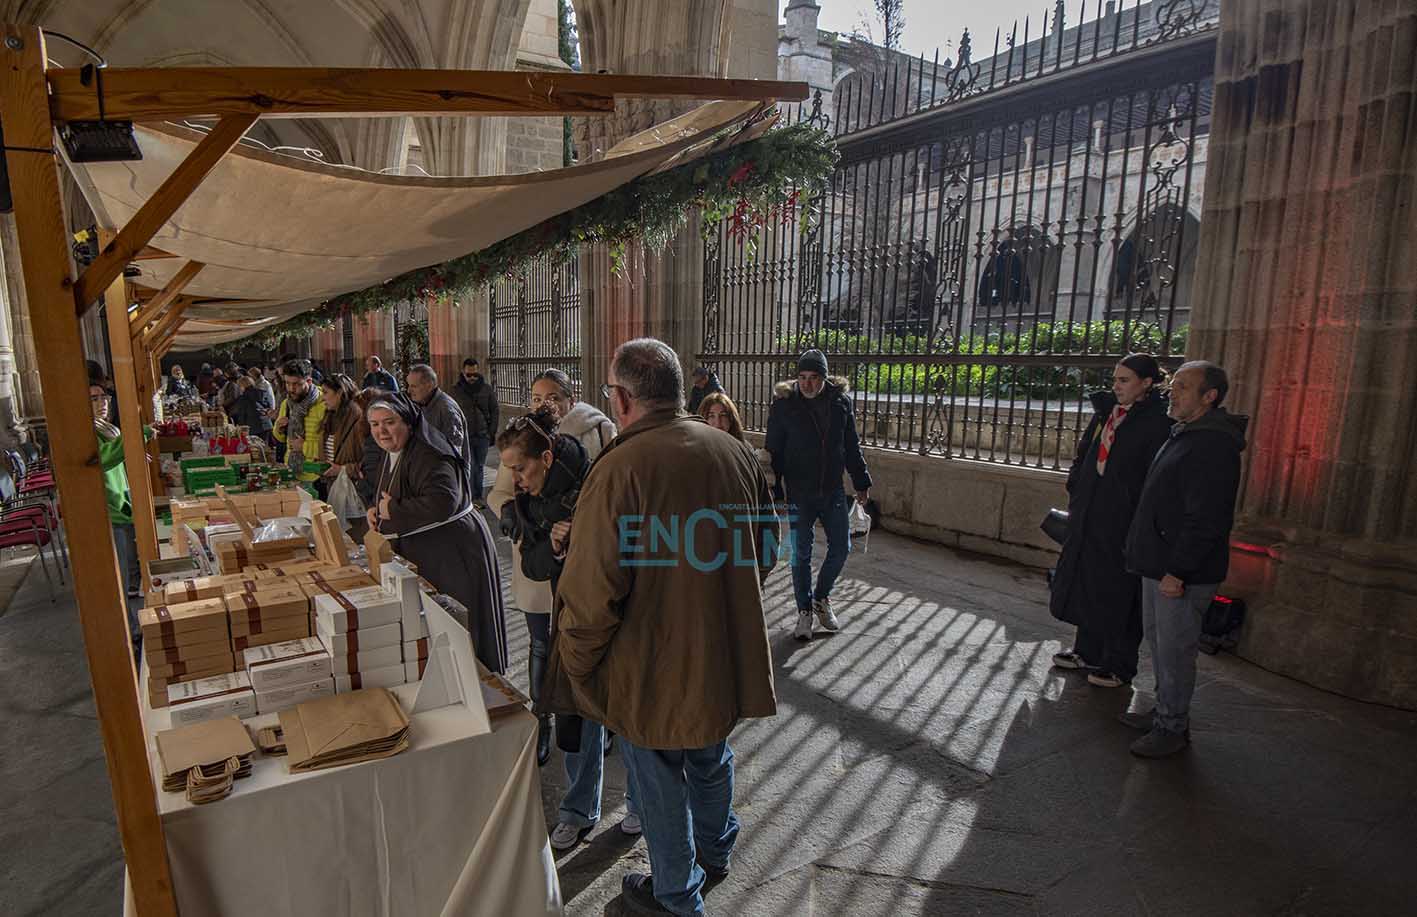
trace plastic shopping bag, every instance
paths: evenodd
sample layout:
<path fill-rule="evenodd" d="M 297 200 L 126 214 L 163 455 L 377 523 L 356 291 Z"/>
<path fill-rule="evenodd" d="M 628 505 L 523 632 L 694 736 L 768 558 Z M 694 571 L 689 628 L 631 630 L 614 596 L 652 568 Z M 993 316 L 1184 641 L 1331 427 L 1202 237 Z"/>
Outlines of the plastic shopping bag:
<path fill-rule="evenodd" d="M 859 501 L 853 501 L 848 518 L 850 536 L 854 539 L 862 539 L 862 553 L 868 552 L 869 538 L 871 527 L 871 519 L 864 504 Z"/>
<path fill-rule="evenodd" d="M 356 519 L 365 517 L 366 509 L 345 469 L 341 470 L 330 487 L 327 501 L 338 518 L 342 520 Z"/>

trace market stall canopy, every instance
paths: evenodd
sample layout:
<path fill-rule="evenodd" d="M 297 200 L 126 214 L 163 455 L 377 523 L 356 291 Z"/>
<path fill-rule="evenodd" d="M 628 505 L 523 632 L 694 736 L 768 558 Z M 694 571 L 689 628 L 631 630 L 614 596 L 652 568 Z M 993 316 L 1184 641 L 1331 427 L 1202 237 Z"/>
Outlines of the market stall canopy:
<path fill-rule="evenodd" d="M 710 151 L 759 136 L 771 120 L 760 117 L 770 105 L 752 101 L 721 101 L 707 104 L 624 140 L 595 163 L 536 173 L 479 177 L 394 176 L 327 164 L 239 143 L 151 240 L 151 246 L 175 257 L 139 260 L 137 284 L 159 290 L 190 260 L 205 265 L 182 290 L 197 303 L 188 307 L 174 345 L 175 350 L 197 350 L 237 340 L 311 309 L 338 294 L 374 286 L 400 274 L 472 253 L 588 202 L 641 176 L 683 164 Z M 123 226 L 204 136 L 200 130 L 164 123 L 137 127 L 142 161 L 68 164 L 101 226 Z"/>

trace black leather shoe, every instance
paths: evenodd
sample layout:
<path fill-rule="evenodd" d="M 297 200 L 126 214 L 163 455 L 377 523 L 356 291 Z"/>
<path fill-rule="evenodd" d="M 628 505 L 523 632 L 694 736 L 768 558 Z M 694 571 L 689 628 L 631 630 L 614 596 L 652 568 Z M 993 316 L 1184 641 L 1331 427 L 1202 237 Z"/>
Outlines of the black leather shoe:
<path fill-rule="evenodd" d="M 629 873 L 622 877 L 622 897 L 629 910 L 635 913 L 652 915 L 673 913 L 659 903 L 654 896 L 651 876 L 643 873 Z"/>
<path fill-rule="evenodd" d="M 550 759 L 554 738 L 554 732 L 552 726 L 552 720 L 550 715 L 538 716 L 537 757 L 538 766 L 545 766 Z"/>

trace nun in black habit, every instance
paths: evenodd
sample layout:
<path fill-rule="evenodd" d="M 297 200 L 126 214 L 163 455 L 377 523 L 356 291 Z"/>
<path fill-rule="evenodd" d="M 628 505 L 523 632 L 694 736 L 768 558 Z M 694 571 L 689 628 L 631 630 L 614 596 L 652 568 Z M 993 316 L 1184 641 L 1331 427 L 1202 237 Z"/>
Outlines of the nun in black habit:
<path fill-rule="evenodd" d="M 368 512 L 369 524 L 391 539 L 395 551 L 417 565 L 420 574 L 439 590 L 467 606 L 475 654 L 492 672 L 506 672 L 508 657 L 501 584 L 491 531 L 473 505 L 473 494 L 465 461 L 440 432 L 424 422 L 421 409 L 405 395 L 396 393 L 372 399 L 367 412 L 371 435 L 385 452 L 375 483 L 375 502 Z"/>

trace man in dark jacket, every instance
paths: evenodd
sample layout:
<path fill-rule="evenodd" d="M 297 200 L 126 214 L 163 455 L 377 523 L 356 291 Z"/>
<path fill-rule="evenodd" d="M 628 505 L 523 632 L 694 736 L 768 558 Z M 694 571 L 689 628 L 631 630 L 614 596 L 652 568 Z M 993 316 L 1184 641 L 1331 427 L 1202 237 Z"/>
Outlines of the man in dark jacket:
<path fill-rule="evenodd" d="M 486 381 L 479 371 L 478 360 L 468 357 L 463 363 L 461 377 L 451 391 L 451 396 L 461 409 L 467 422 L 467 436 L 472 462 L 474 498 L 481 502 L 483 494 L 483 480 L 487 455 L 492 441 L 499 429 L 499 410 L 495 390 Z"/>
<path fill-rule="evenodd" d="M 381 358 L 377 355 L 369 355 L 365 361 L 366 371 L 361 388 L 376 388 L 395 393 L 399 392 L 399 387 L 396 378 L 382 367 Z"/>
<path fill-rule="evenodd" d="M 828 381 L 828 364 L 822 351 L 813 349 L 803 353 L 798 362 L 797 379 L 790 394 L 773 402 L 767 426 L 766 444 L 777 479 L 784 486 L 792 530 L 792 574 L 798 614 L 794 635 L 798 640 L 811 640 L 814 612 L 822 629 L 835 632 L 841 627 L 831 607 L 830 592 L 850 552 L 848 505 L 843 485 L 843 474 L 849 471 L 858 502 L 867 502 L 872 482 L 860 448 L 851 399 L 846 395 L 844 382 Z M 820 518 L 827 535 L 828 550 L 813 590 L 811 562 L 815 523 Z"/>
<path fill-rule="evenodd" d="M 466 435 L 467 423 L 461 409 L 453 399 L 439 388 L 439 381 L 436 371 L 427 364 L 414 364 L 407 373 L 407 395 L 422 408 L 424 421 L 444 436 L 452 447 L 461 455 L 471 468 L 471 459 Z"/>
<path fill-rule="evenodd" d="M 1142 577 L 1143 626 L 1151 651 L 1156 682 L 1156 707 L 1149 713 L 1126 713 L 1121 717 L 1129 726 L 1150 731 L 1131 745 L 1132 752 L 1143 757 L 1162 757 L 1177 753 L 1189 745 L 1189 708 L 1195 682 L 1197 652 L 1204 614 L 1228 571 L 1229 546 L 1248 417 L 1230 414 L 1220 406 L 1229 387 L 1224 369 L 1203 360 L 1184 363 L 1172 378 L 1169 414 L 1176 424 L 1150 466 L 1125 544 L 1126 568 Z"/>
<path fill-rule="evenodd" d="M 692 375 L 692 384 L 690 388 L 687 409 L 690 414 L 697 414 L 702 401 L 708 394 L 725 392 L 725 390 L 715 373 L 701 366 L 694 369 Z"/>

